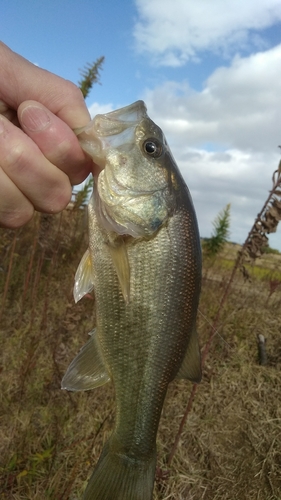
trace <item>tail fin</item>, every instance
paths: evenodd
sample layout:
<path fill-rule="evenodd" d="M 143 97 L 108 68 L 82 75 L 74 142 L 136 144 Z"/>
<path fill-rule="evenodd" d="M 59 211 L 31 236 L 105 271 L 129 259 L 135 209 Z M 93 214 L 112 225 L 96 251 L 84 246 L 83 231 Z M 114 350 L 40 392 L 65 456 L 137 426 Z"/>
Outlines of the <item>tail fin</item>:
<path fill-rule="evenodd" d="M 113 452 L 110 448 L 109 442 L 107 442 L 99 459 L 97 466 L 90 479 L 84 494 L 83 500 L 151 500 L 152 498 L 154 480 L 156 463 L 156 449 L 152 458 L 144 462 L 133 459 L 124 455 Z"/>

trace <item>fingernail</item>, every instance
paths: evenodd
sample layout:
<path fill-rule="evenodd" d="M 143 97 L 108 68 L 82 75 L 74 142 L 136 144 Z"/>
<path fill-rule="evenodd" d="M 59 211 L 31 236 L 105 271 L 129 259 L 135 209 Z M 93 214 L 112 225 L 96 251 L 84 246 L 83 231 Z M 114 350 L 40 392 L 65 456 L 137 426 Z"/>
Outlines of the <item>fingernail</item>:
<path fill-rule="evenodd" d="M 36 106 L 30 105 L 23 110 L 21 114 L 21 122 L 24 127 L 32 132 L 45 130 L 50 123 L 50 118 L 46 111 L 41 108 Z"/>

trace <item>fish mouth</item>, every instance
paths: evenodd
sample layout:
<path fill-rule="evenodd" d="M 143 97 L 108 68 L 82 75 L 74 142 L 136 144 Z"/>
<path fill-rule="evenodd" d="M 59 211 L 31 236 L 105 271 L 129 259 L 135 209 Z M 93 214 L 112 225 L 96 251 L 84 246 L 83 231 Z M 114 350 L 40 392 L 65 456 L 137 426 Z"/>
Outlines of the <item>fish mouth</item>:
<path fill-rule="evenodd" d="M 145 103 L 140 100 L 129 105 L 111 112 L 102 115 L 98 115 L 92 120 L 95 126 L 96 132 L 100 137 L 116 135 L 122 132 L 128 128 L 133 126 L 140 122 L 143 119 L 147 117 L 147 109 Z"/>
<path fill-rule="evenodd" d="M 105 167 L 106 151 L 111 148 L 117 148 L 122 145 L 124 147 L 125 143 L 129 147 L 133 141 L 135 128 L 139 122 L 147 117 L 147 109 L 145 103 L 140 100 L 127 106 L 105 114 L 97 114 L 94 118 L 88 125 L 82 128 L 74 130 L 79 140 L 82 149 L 88 153 L 93 159 L 96 164 L 103 169 Z"/>

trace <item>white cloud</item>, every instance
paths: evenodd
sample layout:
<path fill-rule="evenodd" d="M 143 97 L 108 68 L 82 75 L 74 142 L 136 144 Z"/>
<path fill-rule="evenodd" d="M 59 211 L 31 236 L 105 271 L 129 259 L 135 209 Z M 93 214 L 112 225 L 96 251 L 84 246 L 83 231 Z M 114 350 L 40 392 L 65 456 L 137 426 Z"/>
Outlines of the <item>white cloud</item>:
<path fill-rule="evenodd" d="M 111 103 L 105 104 L 100 104 L 96 102 L 95 102 L 88 108 L 92 118 L 98 114 L 104 114 L 110 112 L 114 109 L 113 105 Z"/>
<path fill-rule="evenodd" d="M 151 55 L 154 62 L 169 66 L 180 66 L 190 59 L 196 59 L 201 51 L 211 51 L 226 55 L 253 45 L 259 48 L 265 48 L 265 42 L 257 32 L 273 25 L 281 20 L 281 4 L 280 0 L 214 0 L 136 0 L 139 19 L 134 26 L 134 34 L 138 50 Z"/>
<path fill-rule="evenodd" d="M 281 91 L 281 45 L 272 49 L 244 58 L 234 58 L 230 67 L 221 67 L 215 70 L 206 81 L 203 90 L 199 92 L 193 90 L 186 83 L 167 82 L 160 87 L 145 92 L 144 97 L 151 115 L 157 120 L 168 136 L 173 133 L 175 142 L 184 142 L 190 146 L 200 146 L 212 143 L 216 148 L 235 148 L 256 151 L 274 150 L 280 142 L 281 126 L 281 111 L 280 107 Z"/>
<path fill-rule="evenodd" d="M 146 91 L 143 97 L 147 105 L 149 115 L 164 131 L 177 162 L 191 191 L 197 211 L 200 229 L 202 236 L 211 235 L 212 221 L 220 210 L 230 201 L 232 208 L 231 238 L 235 241 L 243 242 L 271 187 L 271 177 L 279 162 L 280 152 L 277 147 L 281 142 L 281 44 L 273 49 L 244 58 L 234 58 L 230 67 L 220 67 L 211 74 L 201 92 L 194 91 L 187 83 L 168 82 L 160 87 Z"/>
<path fill-rule="evenodd" d="M 231 203 L 231 239 L 236 242 L 243 243 L 252 225 L 257 214 L 260 210 L 271 187 L 271 179 L 273 170 L 277 168 L 279 158 L 278 154 L 246 154 L 238 150 L 230 150 L 220 153 L 197 150 L 177 157 L 177 151 L 174 151 L 177 163 L 191 192 L 197 214 L 201 236 L 210 236 L 212 228 L 212 222 L 217 214 L 227 203 Z"/>

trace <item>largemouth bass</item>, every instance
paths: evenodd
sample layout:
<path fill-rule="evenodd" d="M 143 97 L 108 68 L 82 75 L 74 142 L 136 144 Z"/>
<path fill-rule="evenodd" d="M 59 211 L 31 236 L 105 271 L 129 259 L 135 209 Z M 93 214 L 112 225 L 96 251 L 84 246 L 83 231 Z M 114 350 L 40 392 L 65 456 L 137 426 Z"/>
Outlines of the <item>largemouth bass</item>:
<path fill-rule="evenodd" d="M 93 389 L 111 380 L 114 385 L 116 400 L 116 419 L 113 433 L 104 448 L 84 494 L 84 500 L 150 500 L 152 496 L 156 464 L 156 436 L 162 408 L 168 385 L 176 376 L 198 382 L 201 378 L 200 352 L 195 327 L 201 280 L 201 252 L 196 216 L 190 195 L 171 153 L 162 131 L 148 116 L 144 102 L 139 101 L 131 105 L 104 115 L 97 115 L 88 126 L 78 131 L 78 137 L 83 148 L 102 169 L 94 183 L 94 192 L 89 204 L 89 248 L 83 257 L 76 273 L 74 293 L 76 301 L 94 288 L 96 315 L 96 327 L 87 343 L 72 362 L 62 381 L 62 388 L 75 391 Z"/>

